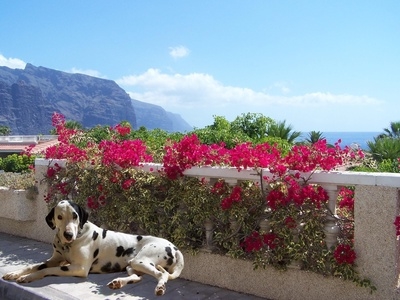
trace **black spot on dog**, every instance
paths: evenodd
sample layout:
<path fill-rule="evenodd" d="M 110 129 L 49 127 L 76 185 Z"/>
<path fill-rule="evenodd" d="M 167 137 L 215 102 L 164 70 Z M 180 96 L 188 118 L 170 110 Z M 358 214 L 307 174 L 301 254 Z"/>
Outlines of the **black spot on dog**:
<path fill-rule="evenodd" d="M 122 270 L 120 265 L 118 263 L 114 263 L 116 264 L 112 267 L 111 272 L 120 272 Z"/>
<path fill-rule="evenodd" d="M 104 273 L 110 273 L 111 269 L 111 264 L 112 266 L 111 262 L 109 262 L 107 263 L 101 267 L 101 271 Z"/>
<path fill-rule="evenodd" d="M 135 282 L 132 280 L 130 281 L 128 281 L 127 284 L 133 284 Z"/>
<path fill-rule="evenodd" d="M 96 249 L 93 254 L 93 258 L 96 258 L 97 257 L 99 253 L 99 249 Z"/>
<path fill-rule="evenodd" d="M 99 234 L 95 231 L 94 230 L 92 237 L 93 240 L 96 240 Z"/>
<path fill-rule="evenodd" d="M 174 256 L 173 256 L 171 247 L 167 246 L 166 248 L 165 246 L 165 250 L 167 254 L 168 258 L 166 257 L 163 258 L 167 260 L 166 264 L 167 262 L 167 265 L 172 265 L 173 263 Z"/>
<path fill-rule="evenodd" d="M 99 264 L 98 263 L 98 258 L 94 260 L 92 264 L 93 265 Z"/>
<path fill-rule="evenodd" d="M 150 263 L 150 265 L 154 267 L 155 266 L 154 263 Z"/>
<path fill-rule="evenodd" d="M 165 256 L 162 258 L 166 260 L 169 259 Z"/>
<path fill-rule="evenodd" d="M 138 241 L 142 240 L 143 236 L 139 235 L 138 234 L 137 239 Z"/>
<path fill-rule="evenodd" d="M 56 248 L 56 246 L 53 242 L 53 248 Z"/>
<path fill-rule="evenodd" d="M 166 251 L 168 256 L 172 258 L 174 258 L 174 256 L 173 256 L 171 247 L 167 247 L 169 246 L 165 247 L 165 251 Z"/>
<path fill-rule="evenodd" d="M 63 271 L 69 271 L 69 270 L 68 266 L 62 266 L 61 269 Z"/>
<path fill-rule="evenodd" d="M 101 267 L 101 271 L 104 273 L 109 273 L 118 272 L 122 271 L 122 270 L 121 266 L 117 263 L 116 262 L 114 266 L 113 267 L 111 262 L 108 262 L 108 263 L 104 265 Z"/>
<path fill-rule="evenodd" d="M 60 254 L 61 255 L 63 254 L 58 250 L 56 252 Z"/>
<path fill-rule="evenodd" d="M 124 251 L 123 256 L 127 256 L 131 255 L 134 251 L 134 248 L 130 247 L 131 248 L 128 248 Z"/>
<path fill-rule="evenodd" d="M 121 257 L 124 252 L 124 247 L 122 246 L 118 246 L 116 250 L 116 255 L 117 257 Z"/>
<path fill-rule="evenodd" d="M 124 256 L 128 256 L 132 254 L 134 252 L 134 248 L 130 247 L 131 248 L 124 249 L 124 247 L 122 246 L 118 246 L 116 250 L 116 256 L 119 257 Z"/>
<path fill-rule="evenodd" d="M 105 229 L 103 229 L 102 236 L 103 239 L 105 239 L 107 232 L 107 230 Z"/>
<path fill-rule="evenodd" d="M 38 268 L 38 270 L 41 270 L 47 268 L 47 265 L 45 264 L 41 264 Z"/>

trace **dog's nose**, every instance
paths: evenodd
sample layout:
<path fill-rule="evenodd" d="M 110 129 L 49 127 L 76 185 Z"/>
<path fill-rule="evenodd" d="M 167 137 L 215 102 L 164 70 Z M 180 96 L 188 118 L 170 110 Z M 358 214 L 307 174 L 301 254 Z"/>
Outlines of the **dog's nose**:
<path fill-rule="evenodd" d="M 73 234 L 69 232 L 65 231 L 64 233 L 64 237 L 69 241 L 73 238 Z"/>

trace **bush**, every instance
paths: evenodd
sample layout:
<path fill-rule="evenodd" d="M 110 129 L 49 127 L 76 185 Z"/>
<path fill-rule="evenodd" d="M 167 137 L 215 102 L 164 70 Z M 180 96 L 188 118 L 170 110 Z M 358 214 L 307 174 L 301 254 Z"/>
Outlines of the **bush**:
<path fill-rule="evenodd" d="M 16 173 L 24 172 L 28 171 L 34 163 L 35 157 L 33 156 L 28 155 L 24 154 L 20 155 L 16 154 L 11 154 L 13 155 L 8 155 L 7 157 L 0 159 L 0 169 L 5 171 L 6 172 L 18 172 Z"/>
<path fill-rule="evenodd" d="M 361 164 L 355 166 L 350 168 L 350 170 L 354 171 L 363 172 L 380 172 L 395 173 L 399 173 L 400 171 L 400 163 L 399 158 L 397 159 L 385 159 L 377 161 L 372 158 L 373 157 L 368 157 L 361 162 Z"/>
<path fill-rule="evenodd" d="M 227 148 L 222 144 L 203 144 L 195 134 L 187 135 L 177 141 L 168 141 L 163 148 L 163 169 L 158 172 L 150 173 L 140 171 L 140 165 L 151 160 L 145 141 L 127 139 L 132 130 L 125 126 L 117 126 L 111 129 L 111 139 L 97 144 L 89 143 L 83 149 L 70 142 L 84 139 L 83 133 L 66 129 L 62 118 L 55 118 L 61 144 L 46 149 L 46 159 L 67 159 L 67 168 L 63 169 L 56 164 L 48 169 L 46 176 L 50 187 L 45 200 L 52 205 L 60 199 L 70 198 L 91 210 L 93 220 L 100 225 L 107 225 L 111 229 L 165 237 L 184 249 L 197 250 L 204 246 L 213 246 L 221 253 L 253 260 L 256 267 L 271 265 L 284 270 L 293 262 L 299 261 L 304 269 L 352 280 L 358 284 L 374 289 L 370 282 L 361 278 L 354 269 L 356 256 L 350 234 L 343 234 L 337 246 L 327 246 L 323 226 L 329 212 L 326 205 L 328 200 L 326 191 L 320 186 L 309 183 L 310 178 L 300 178 L 302 174 L 320 169 L 328 171 L 364 154 L 339 147 L 329 147 L 324 140 L 308 145 L 296 145 L 283 152 L 277 144 L 254 144 L 250 142 L 237 144 L 232 148 Z M 222 166 L 236 167 L 238 171 L 251 168 L 258 177 L 259 183 L 250 181 L 238 182 L 233 187 L 222 179 L 209 181 L 204 178 L 189 178 L 182 175 L 185 170 L 200 166 Z M 271 178 L 262 175 L 265 167 L 272 173 Z M 212 245 L 207 242 L 210 234 L 214 235 Z M 260 225 L 267 219 L 270 226 Z M 205 232 L 206 223 L 211 227 Z"/>
<path fill-rule="evenodd" d="M 35 187 L 35 177 L 33 172 L 17 173 L 5 172 L 1 172 L 0 175 L 0 186 L 5 187 L 16 190 L 21 189 L 25 190 L 31 188 Z"/>
<path fill-rule="evenodd" d="M 395 160 L 400 157 L 400 139 L 396 138 L 386 137 L 381 138 L 374 138 L 374 141 L 368 141 L 367 144 L 369 148 L 369 151 L 374 159 L 379 162 L 381 162 L 384 160 Z"/>

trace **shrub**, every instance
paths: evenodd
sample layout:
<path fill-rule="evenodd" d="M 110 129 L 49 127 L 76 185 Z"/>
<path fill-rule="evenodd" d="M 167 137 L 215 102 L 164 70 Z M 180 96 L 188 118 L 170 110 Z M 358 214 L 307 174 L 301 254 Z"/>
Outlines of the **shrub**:
<path fill-rule="evenodd" d="M 11 154 L 1 159 L 0 157 L 0 169 L 4 170 L 6 172 L 24 172 L 28 171 L 33 164 L 35 159 L 35 157 L 30 155 L 24 154 L 18 155 L 20 154 Z"/>
<path fill-rule="evenodd" d="M 382 138 L 374 138 L 374 141 L 368 141 L 367 144 L 369 148 L 369 151 L 374 159 L 379 162 L 389 159 L 390 160 L 394 160 L 400 157 L 400 139 L 398 138 L 384 137 Z"/>
<path fill-rule="evenodd" d="M 16 173 L 8 172 L 0 172 L 0 186 L 5 187 L 12 189 L 18 190 L 19 189 L 26 189 L 33 188 L 35 185 L 35 177 L 33 172 Z"/>
<path fill-rule="evenodd" d="M 46 176 L 50 186 L 46 201 L 52 204 L 59 199 L 68 197 L 89 208 L 95 221 L 117 230 L 164 236 L 185 249 L 199 250 L 208 240 L 204 230 L 205 223 L 210 225 L 216 251 L 236 257 L 252 258 L 256 267 L 273 266 L 283 270 L 294 262 L 299 262 L 304 269 L 352 280 L 360 285 L 375 289 L 370 282 L 361 278 L 355 270 L 355 255 L 351 238 L 352 227 L 346 226 L 345 217 L 341 219 L 342 234 L 336 247 L 327 248 L 323 226 L 327 216 L 333 217 L 327 208 L 327 192 L 320 186 L 309 183 L 310 178 L 301 178 L 301 174 L 314 172 L 319 169 L 329 171 L 354 159 L 363 156 L 362 152 L 355 152 L 348 148 L 343 149 L 337 144 L 330 148 L 323 139 L 311 145 L 297 145 L 283 153 L 279 146 L 266 143 L 254 145 L 249 142 L 236 145 L 232 148 L 225 148 L 223 144 L 204 145 L 195 134 L 185 136 L 178 141 L 171 141 L 164 146 L 163 169 L 156 173 L 140 171 L 140 163 L 153 160 L 142 140 L 127 140 L 128 129 L 116 127 L 111 130 L 111 139 L 97 144 L 90 143 L 83 149 L 71 143 L 82 133 L 65 129 L 62 118 L 57 115 L 53 119 L 57 132 L 61 135 L 60 144 L 46 150 L 46 158 L 67 158 L 67 166 L 64 170 L 56 164 L 48 169 Z M 259 177 L 259 184 L 250 181 L 240 182 L 232 186 L 223 180 L 209 182 L 205 179 L 189 178 L 182 175 L 186 169 L 202 166 L 224 165 L 234 167 L 239 170 L 251 168 Z M 262 173 L 266 167 L 273 175 L 270 179 Z M 260 225 L 267 220 L 268 226 Z M 342 195 L 348 201 L 348 195 Z"/>

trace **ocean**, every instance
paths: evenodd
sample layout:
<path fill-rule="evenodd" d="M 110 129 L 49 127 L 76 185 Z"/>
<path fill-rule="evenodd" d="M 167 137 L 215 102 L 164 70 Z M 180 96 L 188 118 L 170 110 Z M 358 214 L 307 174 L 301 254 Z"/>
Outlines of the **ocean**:
<path fill-rule="evenodd" d="M 322 136 L 325 137 L 328 143 L 334 145 L 340 138 L 341 140 L 340 146 L 343 147 L 347 146 L 351 146 L 356 144 L 364 150 L 368 150 L 367 141 L 373 141 L 375 137 L 383 132 L 322 132 Z M 303 133 L 300 139 L 302 140 L 308 138 L 308 133 Z"/>

